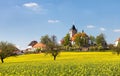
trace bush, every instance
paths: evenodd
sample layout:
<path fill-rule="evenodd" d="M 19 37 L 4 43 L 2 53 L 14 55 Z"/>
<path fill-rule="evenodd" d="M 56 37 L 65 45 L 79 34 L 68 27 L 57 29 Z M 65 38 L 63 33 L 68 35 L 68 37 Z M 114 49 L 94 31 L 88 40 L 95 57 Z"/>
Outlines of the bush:
<path fill-rule="evenodd" d="M 90 46 L 89 49 L 89 51 L 95 51 L 95 47 L 94 46 Z"/>
<path fill-rule="evenodd" d="M 33 51 L 28 51 L 24 52 L 24 54 L 32 54 L 36 52 Z"/>
<path fill-rule="evenodd" d="M 98 46 L 98 50 L 101 51 L 105 49 L 101 46 Z"/>
<path fill-rule="evenodd" d="M 113 49 L 118 56 L 120 53 L 120 47 L 116 46 L 118 47 L 114 47 L 114 49 Z"/>
<path fill-rule="evenodd" d="M 89 49 L 89 51 L 98 51 L 98 47 L 96 46 L 90 46 Z"/>
<path fill-rule="evenodd" d="M 41 52 L 41 48 L 37 48 L 35 51 L 36 53 L 40 53 Z"/>

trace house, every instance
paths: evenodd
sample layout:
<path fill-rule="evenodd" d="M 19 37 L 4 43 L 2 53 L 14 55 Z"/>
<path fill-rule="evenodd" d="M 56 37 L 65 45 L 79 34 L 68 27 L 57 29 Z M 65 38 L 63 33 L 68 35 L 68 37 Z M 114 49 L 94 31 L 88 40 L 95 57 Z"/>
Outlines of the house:
<path fill-rule="evenodd" d="M 34 40 L 29 43 L 27 48 L 26 51 L 34 51 L 36 50 L 32 47 L 38 43 L 38 42 Z"/>
<path fill-rule="evenodd" d="M 33 46 L 34 49 L 38 49 L 45 50 L 46 46 L 46 45 L 42 43 L 38 43 Z"/>
<path fill-rule="evenodd" d="M 113 46 L 118 46 L 119 41 L 120 43 L 120 38 L 119 38 L 115 41 L 115 45 Z"/>
<path fill-rule="evenodd" d="M 46 49 L 46 45 L 42 43 L 38 43 L 37 41 L 32 41 L 28 46 L 26 50 L 26 52 L 36 52 L 37 48 L 38 49 L 42 51 Z"/>

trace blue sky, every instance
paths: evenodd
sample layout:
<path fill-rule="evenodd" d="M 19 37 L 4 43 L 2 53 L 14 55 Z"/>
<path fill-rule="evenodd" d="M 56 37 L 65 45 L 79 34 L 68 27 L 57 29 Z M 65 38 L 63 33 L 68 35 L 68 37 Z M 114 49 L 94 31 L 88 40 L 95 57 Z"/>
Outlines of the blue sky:
<path fill-rule="evenodd" d="M 72 25 L 74 21 L 74 24 L 80 33 L 82 29 L 83 30 L 89 35 L 97 36 L 98 35 L 101 33 L 104 33 L 107 41 L 109 43 L 114 43 L 115 40 L 119 37 L 120 37 L 120 0 L 0 0 L 0 41 L 6 41 L 11 42 L 23 49 L 24 48 L 33 40 L 35 40 L 40 41 L 40 37 L 47 34 L 50 35 L 56 35 L 58 40 L 58 41 L 63 38 L 72 26 Z"/>

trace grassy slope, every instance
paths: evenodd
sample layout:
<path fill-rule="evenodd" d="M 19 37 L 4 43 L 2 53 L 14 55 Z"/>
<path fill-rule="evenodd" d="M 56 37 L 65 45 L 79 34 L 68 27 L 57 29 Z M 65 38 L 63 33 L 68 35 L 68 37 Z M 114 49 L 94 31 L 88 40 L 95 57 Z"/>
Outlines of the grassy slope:
<path fill-rule="evenodd" d="M 64 76 L 62 75 L 71 76 L 69 75 L 74 76 L 72 75 L 78 76 L 83 75 L 87 76 L 92 75 L 98 75 L 98 74 L 102 76 L 107 75 L 107 76 L 111 75 L 120 75 L 119 73 L 120 69 L 120 56 L 115 55 L 110 52 L 62 52 L 57 58 L 57 60 L 55 61 L 52 59 L 54 58 L 49 55 L 41 54 L 36 54 L 22 55 L 15 57 L 10 57 L 5 59 L 5 63 L 3 64 L 0 63 L 0 75 L 12 75 L 16 76 L 20 75 L 27 76 L 31 75 L 35 76 L 39 75 L 38 76 L 42 75 L 49 76 Z"/>

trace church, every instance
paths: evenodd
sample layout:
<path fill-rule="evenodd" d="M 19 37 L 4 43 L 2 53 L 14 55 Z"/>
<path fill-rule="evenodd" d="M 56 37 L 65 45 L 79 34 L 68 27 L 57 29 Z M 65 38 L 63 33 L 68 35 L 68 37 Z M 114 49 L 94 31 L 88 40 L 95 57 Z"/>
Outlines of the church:
<path fill-rule="evenodd" d="M 73 25 L 69 32 L 70 36 L 71 39 L 77 32 L 77 29 L 76 29 L 75 25 Z"/>
<path fill-rule="evenodd" d="M 69 31 L 70 39 L 72 46 L 74 43 L 73 38 L 76 33 L 77 35 L 77 30 L 74 24 L 70 30 Z"/>
<path fill-rule="evenodd" d="M 69 31 L 70 39 L 72 45 L 73 45 L 75 44 L 74 39 L 76 34 L 77 36 L 78 32 L 78 31 L 75 26 L 76 25 L 72 25 L 72 27 Z M 84 31 L 83 29 L 81 33 L 79 33 L 81 35 L 80 38 L 83 39 L 84 45 L 84 46 L 88 46 L 90 44 L 90 40 L 88 35 L 84 32 Z"/>

